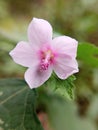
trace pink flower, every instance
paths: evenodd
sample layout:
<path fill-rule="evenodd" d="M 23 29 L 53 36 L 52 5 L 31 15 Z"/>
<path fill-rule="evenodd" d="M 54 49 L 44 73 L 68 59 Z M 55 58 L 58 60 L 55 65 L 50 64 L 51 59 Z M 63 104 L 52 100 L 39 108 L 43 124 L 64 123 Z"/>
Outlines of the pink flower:
<path fill-rule="evenodd" d="M 29 42 L 28 43 L 24 41 L 20 41 L 16 46 L 10 53 L 10 54 L 15 62 L 26 67 L 28 67 L 28 69 L 25 74 L 25 79 L 28 84 L 30 87 L 31 88 L 35 88 L 41 86 L 44 82 L 48 80 L 52 73 L 53 70 L 60 79 L 65 79 L 69 77 L 71 75 L 77 72 L 78 72 L 78 65 L 76 60 L 77 46 L 78 42 L 74 39 L 67 36 L 60 36 L 53 39 L 52 38 L 52 28 L 50 24 L 45 20 L 41 19 L 33 18 L 28 28 L 28 38 Z"/>

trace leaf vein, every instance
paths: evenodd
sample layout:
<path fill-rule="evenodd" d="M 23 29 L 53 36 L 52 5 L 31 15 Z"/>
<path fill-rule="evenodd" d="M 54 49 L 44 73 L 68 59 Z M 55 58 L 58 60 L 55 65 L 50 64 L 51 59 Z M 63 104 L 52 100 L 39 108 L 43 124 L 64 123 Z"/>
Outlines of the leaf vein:
<path fill-rule="evenodd" d="M 4 104 L 5 103 L 9 100 L 17 95 L 27 89 L 27 87 L 26 87 L 22 89 L 13 94 L 2 101 L 1 100 L 0 105 Z"/>

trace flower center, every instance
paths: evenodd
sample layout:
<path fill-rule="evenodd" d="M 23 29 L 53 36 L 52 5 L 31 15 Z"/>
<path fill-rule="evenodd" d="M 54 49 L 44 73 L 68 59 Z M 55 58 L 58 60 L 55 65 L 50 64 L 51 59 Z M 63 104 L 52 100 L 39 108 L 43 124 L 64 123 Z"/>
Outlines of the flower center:
<path fill-rule="evenodd" d="M 47 70 L 50 64 L 52 63 L 54 56 L 51 50 L 45 50 L 47 51 L 42 51 L 41 53 L 41 57 L 40 70 Z"/>

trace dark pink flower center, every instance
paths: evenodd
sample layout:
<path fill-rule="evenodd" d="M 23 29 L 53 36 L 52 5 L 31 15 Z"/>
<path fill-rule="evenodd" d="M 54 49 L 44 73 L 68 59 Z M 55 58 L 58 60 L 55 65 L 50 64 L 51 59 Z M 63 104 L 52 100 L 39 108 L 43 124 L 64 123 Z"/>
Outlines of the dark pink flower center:
<path fill-rule="evenodd" d="M 41 52 L 41 59 L 40 66 L 40 70 L 47 70 L 50 64 L 53 62 L 54 56 L 53 52 L 49 49 L 50 50 L 42 51 Z"/>

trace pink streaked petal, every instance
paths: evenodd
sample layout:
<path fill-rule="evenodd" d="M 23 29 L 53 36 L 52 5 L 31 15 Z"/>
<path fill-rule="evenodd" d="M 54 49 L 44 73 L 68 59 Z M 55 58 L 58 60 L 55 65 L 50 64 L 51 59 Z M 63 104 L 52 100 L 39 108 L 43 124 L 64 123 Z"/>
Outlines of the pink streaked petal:
<path fill-rule="evenodd" d="M 53 67 L 55 73 L 56 73 L 58 77 L 62 79 L 66 79 L 67 78 L 73 74 L 78 72 L 79 71 L 78 68 L 78 64 L 76 60 L 77 59 L 74 59 L 70 58 L 65 56 L 67 55 L 63 56 L 65 55 L 60 55 L 56 60 L 54 65 L 54 69 Z"/>
<path fill-rule="evenodd" d="M 65 54 L 73 58 L 75 58 L 77 53 L 77 48 L 78 42 L 74 39 L 70 37 L 66 36 L 62 36 L 54 38 L 51 44 L 52 47 L 54 51 L 58 53 L 59 54 Z"/>
<path fill-rule="evenodd" d="M 52 27 L 49 23 L 48 21 L 42 19 L 34 18 L 33 19 L 29 25 L 28 30 L 28 36 L 29 42 L 35 46 L 41 47 L 44 43 L 45 44 L 50 43 L 52 39 Z"/>
<path fill-rule="evenodd" d="M 35 52 L 34 49 L 30 47 L 30 45 L 26 42 L 23 41 L 19 42 L 13 50 L 9 53 L 15 62 L 26 67 L 31 67 L 35 65 L 36 64 L 38 64 L 39 60 L 38 62 L 38 58 L 36 54 L 36 50 Z"/>
<path fill-rule="evenodd" d="M 36 66 L 31 68 L 30 68 L 26 71 L 25 75 L 25 79 L 31 89 L 34 88 L 40 87 L 44 82 L 48 80 L 51 75 L 52 71 L 52 69 L 50 66 L 47 70 L 41 71 L 38 69 L 40 68 Z"/>

